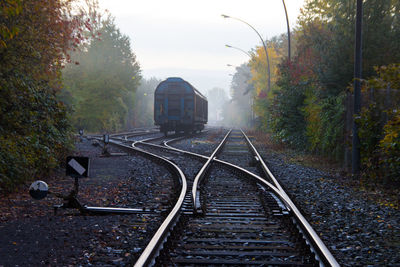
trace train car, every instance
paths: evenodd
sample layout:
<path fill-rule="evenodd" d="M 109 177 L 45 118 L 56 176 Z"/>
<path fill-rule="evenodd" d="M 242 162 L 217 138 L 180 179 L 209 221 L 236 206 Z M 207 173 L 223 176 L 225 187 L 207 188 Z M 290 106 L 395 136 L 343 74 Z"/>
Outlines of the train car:
<path fill-rule="evenodd" d="M 181 78 L 175 77 L 170 77 L 159 84 L 155 90 L 154 99 L 154 117 L 155 125 L 160 126 L 160 131 L 167 135 L 168 131 L 183 132 L 188 133 L 203 130 L 208 118 L 208 103 L 206 97 L 204 96 L 189 83 Z"/>

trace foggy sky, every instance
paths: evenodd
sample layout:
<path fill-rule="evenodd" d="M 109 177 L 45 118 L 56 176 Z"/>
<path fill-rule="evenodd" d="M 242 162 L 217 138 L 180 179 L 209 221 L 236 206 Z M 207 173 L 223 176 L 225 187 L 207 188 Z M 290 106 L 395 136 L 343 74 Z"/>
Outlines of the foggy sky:
<path fill-rule="evenodd" d="M 281 0 L 251 0 L 247 1 L 229 0 L 204 0 L 200 1 L 186 0 L 100 0 L 100 7 L 108 10 L 116 19 L 116 23 L 122 33 L 130 37 L 133 51 L 136 55 L 142 69 L 144 78 L 156 77 L 162 79 L 174 76 L 178 76 L 188 81 L 201 91 L 205 92 L 214 87 L 219 87 L 229 91 L 231 79 L 235 68 L 226 66 L 229 64 L 237 66 L 249 60 L 245 54 L 237 50 L 224 47 L 228 44 L 248 51 L 262 43 L 254 31 L 244 23 L 231 19 L 223 19 L 220 14 L 224 14 L 239 18 L 247 22 L 257 29 L 264 39 L 286 32 L 286 21 L 283 6 Z M 304 0 L 286 0 L 291 28 L 295 26 L 297 17 Z"/>

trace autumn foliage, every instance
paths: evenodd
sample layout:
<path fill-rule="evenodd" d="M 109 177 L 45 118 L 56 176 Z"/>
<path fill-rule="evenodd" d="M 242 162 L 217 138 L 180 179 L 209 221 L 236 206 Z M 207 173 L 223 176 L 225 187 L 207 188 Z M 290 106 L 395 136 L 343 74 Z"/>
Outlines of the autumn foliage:
<path fill-rule="evenodd" d="M 67 53 L 85 40 L 80 32 L 91 25 L 84 14 L 78 10 L 73 11 L 71 7 L 72 1 L 54 0 L 34 0 L 30 1 L 14 0 L 8 0 L 0 2 L 0 129 L 0 191 L 12 191 L 20 184 L 26 181 L 46 175 L 56 164 L 67 148 L 70 141 L 69 128 L 64 105 L 56 99 L 61 87 L 60 71 L 69 58 Z"/>
<path fill-rule="evenodd" d="M 400 64 L 392 64 L 375 69 L 378 75 L 364 81 L 363 94 L 364 105 L 361 114 L 356 119 L 360 127 L 359 134 L 361 142 L 362 162 L 365 168 L 364 175 L 376 181 L 383 179 L 385 183 L 394 182 L 399 182 L 400 164 L 400 87 Z"/>
<path fill-rule="evenodd" d="M 62 92 L 62 99 L 71 109 L 72 122 L 75 129 L 84 129 L 89 132 L 114 132 L 132 128 L 135 122 L 133 116 L 135 105 L 136 91 L 141 80 L 140 66 L 136 59 L 136 55 L 132 51 L 129 37 L 121 33 L 114 21 L 114 17 L 108 16 L 97 21 L 95 27 L 98 34 L 98 38 L 94 38 L 88 43 L 83 45 L 82 49 L 71 54 L 72 62 L 68 63 L 62 71 L 64 84 Z"/>
<path fill-rule="evenodd" d="M 266 131 L 270 131 L 275 140 L 296 148 L 320 155 L 324 155 L 342 163 L 346 167 L 349 162 L 348 152 L 351 148 L 351 123 L 353 119 L 351 95 L 354 73 L 354 40 L 356 5 L 355 1 L 339 0 L 307 0 L 301 10 L 297 27 L 292 32 L 292 54 L 290 63 L 285 53 L 288 49 L 283 45 L 288 41 L 282 35 L 266 41 L 271 58 L 278 56 L 278 62 L 271 65 L 277 70 L 271 71 L 272 90 L 267 92 L 267 88 L 265 67 L 259 67 L 266 61 L 262 49 L 257 48 L 255 55 L 251 62 L 253 80 L 256 90 L 254 107 L 261 120 L 260 127 Z M 399 87 L 398 78 L 398 64 L 400 60 L 400 0 L 368 0 L 363 2 L 363 66 L 362 73 L 365 78 L 362 104 L 363 111 L 360 117 L 356 118 L 360 124 L 360 130 L 363 170 L 378 179 L 391 179 L 400 173 L 399 164 L 398 143 L 399 121 L 397 92 Z M 389 109 L 387 102 L 392 103 Z"/>

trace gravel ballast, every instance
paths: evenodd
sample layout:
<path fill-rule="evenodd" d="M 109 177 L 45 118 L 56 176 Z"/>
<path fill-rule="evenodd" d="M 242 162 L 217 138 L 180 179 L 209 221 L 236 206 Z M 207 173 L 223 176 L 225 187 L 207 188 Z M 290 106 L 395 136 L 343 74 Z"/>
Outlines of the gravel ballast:
<path fill-rule="evenodd" d="M 261 146 L 257 146 L 268 166 L 303 214 L 311 224 L 342 267 L 343 266 L 400 266 L 400 212 L 396 207 L 389 204 L 380 204 L 370 199 L 368 193 L 359 190 L 355 190 L 345 178 L 316 169 L 286 162 L 281 154 L 270 151 Z M 204 141 L 179 142 L 173 145 L 181 149 L 203 154 L 209 144 L 204 137 Z M 220 137 L 224 134 L 221 130 Z"/>
<path fill-rule="evenodd" d="M 4 201 L 7 205 L 2 205 L 0 221 L 0 266 L 38 266 L 42 265 L 59 266 L 89 265 L 111 265 L 118 266 L 131 265 L 136 261 L 140 254 L 162 222 L 168 208 L 171 190 L 174 184 L 170 173 L 164 168 L 138 155 L 101 157 L 101 147 L 92 145 L 92 141 L 85 139 L 82 143 L 78 143 L 76 147 L 76 155 L 91 157 L 91 165 L 89 178 L 81 178 L 78 197 L 82 204 L 93 206 L 145 208 L 151 208 L 152 212 L 147 214 L 89 216 L 82 216 L 75 210 L 61 210 L 54 216 L 52 206 L 63 202 L 53 197 L 49 197 L 40 201 L 31 200 L 27 191 L 21 193 L 8 196 L 8 201 Z M 52 191 L 65 194 L 71 190 L 73 185 L 73 179 L 60 173 L 55 177 L 46 181 Z M 110 147 L 111 152 L 121 152 L 114 148 Z"/>
<path fill-rule="evenodd" d="M 343 266 L 400 266 L 400 211 L 389 204 L 379 204 L 369 198 L 366 192 L 356 190 L 349 186 L 345 179 L 339 176 L 332 176 L 327 173 L 313 168 L 287 163 L 277 154 L 263 151 L 262 155 L 271 171 L 284 187 L 286 191 L 312 225 L 339 263 Z"/>
<path fill-rule="evenodd" d="M 0 266 L 33 266 L 104 265 L 121 266 L 134 264 L 141 252 L 165 217 L 165 210 L 170 208 L 171 193 L 174 185 L 171 174 L 163 167 L 155 164 L 151 161 L 138 155 L 128 156 L 101 157 L 101 147 L 92 145 L 92 140 L 85 140 L 77 145 L 76 155 L 91 157 L 91 176 L 81 180 L 78 198 L 84 204 L 92 206 L 151 208 L 152 212 L 148 214 L 93 216 L 80 216 L 77 212 L 66 210 L 54 215 L 52 206 L 61 202 L 58 198 L 49 197 L 41 201 L 33 201 L 27 193 L 13 194 L 2 200 L 0 208 Z M 392 206 L 387 202 L 379 203 L 365 192 L 356 189 L 343 177 L 285 161 L 285 157 L 260 146 L 260 151 L 268 166 L 341 265 L 346 266 L 400 266 L 400 213 L 396 206 Z M 198 136 L 172 144 L 176 147 L 208 156 L 226 132 L 218 129 L 207 134 Z M 189 177 L 193 177 L 202 165 L 189 160 L 186 156 L 164 151 L 166 157 L 171 157 L 179 165 L 185 165 L 185 174 Z M 73 187 L 73 180 L 59 173 L 53 178 L 46 181 L 52 191 L 67 193 Z M 112 152 L 121 152 L 114 148 L 111 148 Z"/>

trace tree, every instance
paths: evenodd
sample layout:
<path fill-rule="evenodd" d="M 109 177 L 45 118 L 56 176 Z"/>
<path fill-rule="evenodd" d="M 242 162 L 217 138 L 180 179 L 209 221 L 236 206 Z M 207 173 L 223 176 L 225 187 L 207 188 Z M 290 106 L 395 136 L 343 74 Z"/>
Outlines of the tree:
<path fill-rule="evenodd" d="M 208 91 L 206 95 L 208 100 L 208 114 L 209 118 L 208 118 L 210 122 L 217 122 L 222 120 L 222 111 L 223 107 L 228 100 L 228 97 L 226 92 L 223 88 L 214 87 L 214 88 Z"/>
<path fill-rule="evenodd" d="M 58 101 L 56 96 L 61 87 L 60 71 L 63 65 L 68 59 L 68 52 L 84 40 L 80 34 L 83 27 L 90 27 L 91 22 L 83 21 L 84 13 L 79 12 L 74 15 L 71 7 L 72 1 L 50 0 L 38 0 L 30 1 L 10 0 L 0 2 L 0 171 L 0 192 L 3 190 L 7 192 L 14 190 L 20 184 L 46 174 L 57 164 L 69 147 L 70 137 L 69 126 L 64 105 Z"/>
<path fill-rule="evenodd" d="M 251 74 L 250 69 L 247 64 L 243 64 L 236 68 L 236 72 L 232 79 L 230 91 L 231 100 L 222 116 L 224 117 L 224 122 L 228 125 L 239 127 L 249 126 L 251 122 L 252 112 L 252 93 L 248 93 L 253 91 L 253 86 L 251 82 Z M 225 111 L 229 110 L 229 112 Z"/>
<path fill-rule="evenodd" d="M 376 68 L 377 75 L 365 81 L 365 87 L 364 100 L 365 104 L 360 115 L 357 119 L 360 129 L 359 133 L 361 145 L 361 162 L 364 170 L 363 175 L 376 181 L 382 181 L 389 185 L 391 181 L 394 186 L 400 181 L 399 177 L 400 167 L 400 102 L 400 63 Z"/>
<path fill-rule="evenodd" d="M 347 91 L 352 82 L 354 69 L 354 42 L 355 2 L 346 0 L 307 0 L 298 19 L 299 25 L 293 36 L 297 44 L 291 62 L 281 62 L 277 75 L 277 86 L 272 95 L 266 95 L 272 101 L 264 101 L 259 106 L 256 100 L 256 109 L 260 107 L 258 113 L 268 110 L 267 114 L 271 114 L 271 125 L 273 133 L 277 138 L 295 146 L 327 155 L 338 160 L 343 159 L 346 133 L 344 127 L 345 108 L 344 103 Z M 400 61 L 399 15 L 400 1 L 396 0 L 364 0 L 364 7 L 363 76 L 367 77 L 375 74 L 374 66 Z M 263 70 L 255 65 L 253 75 L 257 80 L 256 88 L 263 88 L 261 80 L 256 77 L 261 74 Z"/>
<path fill-rule="evenodd" d="M 154 125 L 154 93 L 156 88 L 161 81 L 155 77 L 148 79 L 142 79 L 138 89 L 136 93 L 134 111 L 134 125 L 138 127 L 149 126 Z"/>
<path fill-rule="evenodd" d="M 99 29 L 100 37 L 92 39 L 85 49 L 78 51 L 71 56 L 73 62 L 67 65 L 63 72 L 65 88 L 66 92 L 63 94 L 73 96 L 69 99 L 64 99 L 65 102 L 72 102 L 72 106 L 75 112 L 73 115 L 73 123 L 75 127 L 97 132 L 102 131 L 116 131 L 133 126 L 132 115 L 134 111 L 134 104 L 135 92 L 138 87 L 141 78 L 139 65 L 134 54 L 131 50 L 129 38 L 121 33 L 116 26 L 112 17 L 109 17 L 102 21 Z"/>

